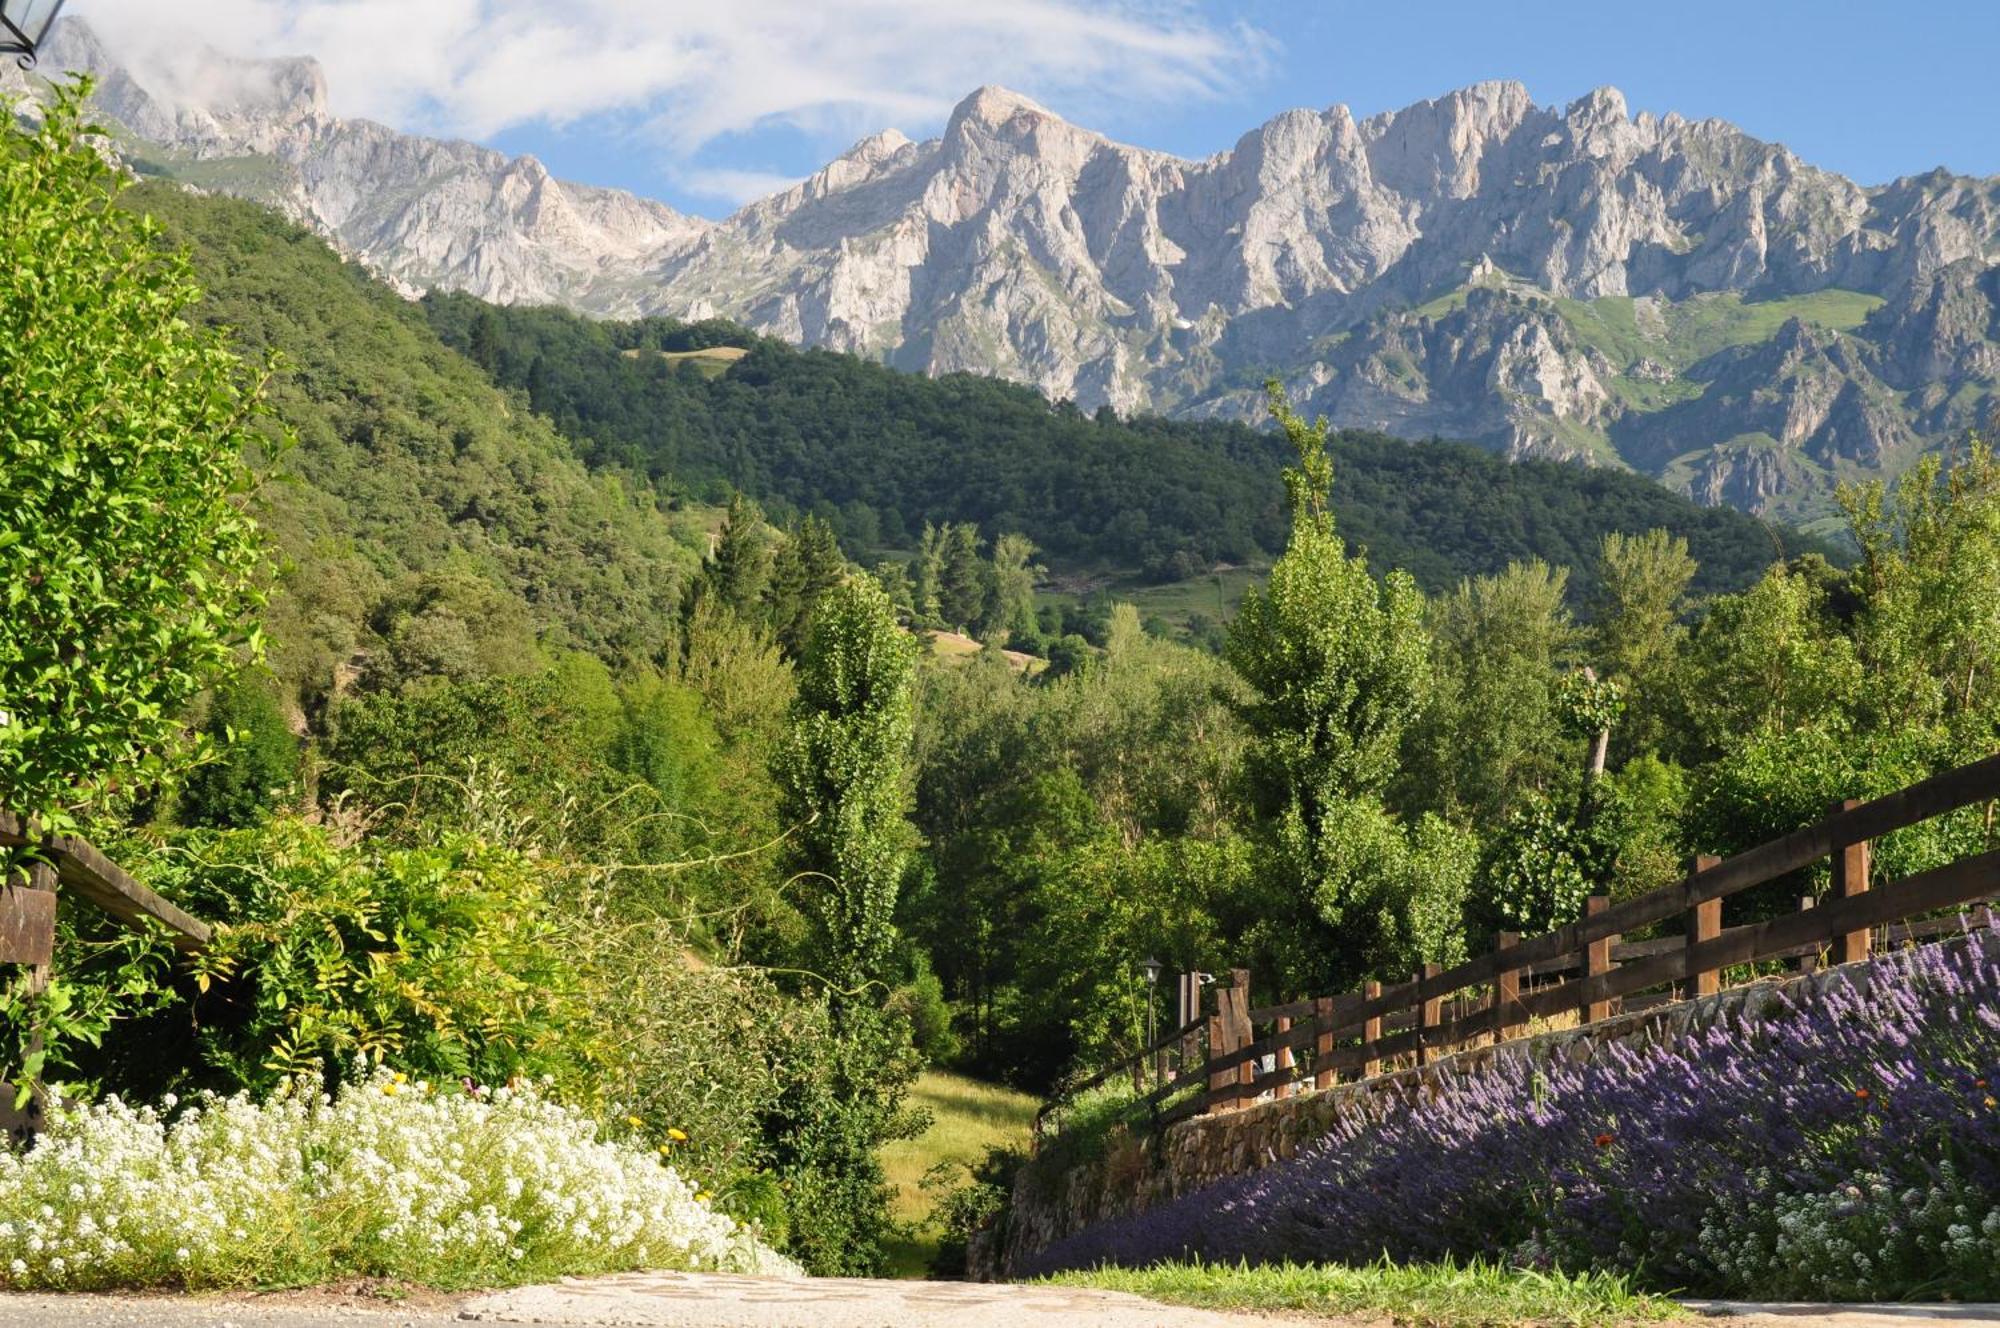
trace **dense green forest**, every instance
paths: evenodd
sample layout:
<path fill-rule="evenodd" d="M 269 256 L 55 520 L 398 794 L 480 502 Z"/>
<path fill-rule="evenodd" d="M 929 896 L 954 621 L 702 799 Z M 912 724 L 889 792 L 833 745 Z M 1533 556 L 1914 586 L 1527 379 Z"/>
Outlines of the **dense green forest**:
<path fill-rule="evenodd" d="M 1057 568 L 1119 567 L 1177 581 L 1225 563 L 1264 563 L 1284 546 L 1282 499 L 1270 478 L 1286 453 L 1274 436 L 1239 424 L 1090 415 L 998 379 L 956 374 L 935 379 L 898 371 L 849 355 L 793 348 L 721 322 L 595 322 L 556 308 L 493 308 L 463 295 L 432 294 L 423 303 L 442 338 L 527 398 L 594 461 L 648 474 L 670 490 L 717 500 L 742 490 L 776 513 L 813 513 L 830 523 L 852 555 L 915 547 L 925 523 L 973 522 L 989 534 L 1024 533 Z M 1571 594 L 1581 604 L 1595 586 L 1589 554 L 1603 533 L 1663 528 L 1687 540 L 1698 563 L 1698 593 L 1740 589 L 1775 558 L 1821 549 L 1817 543 L 1729 509 L 1704 509 L 1632 473 L 1543 463 L 1513 464 L 1475 447 L 1437 442 L 1415 446 L 1382 435 L 1347 431 L 1329 440 L 1338 476 L 1334 512 L 1378 572 L 1401 566 L 1432 591 L 1529 557 L 1576 568 Z M 724 344 L 747 350 L 739 360 L 717 362 L 688 354 Z"/>
<path fill-rule="evenodd" d="M 74 708 L 41 661 L 94 640 L 66 601 L 8 618 L 0 664 L 0 772 L 23 805 L 69 815 L 139 876 L 221 929 L 198 970 L 65 911 L 59 1007 L 16 982 L 0 1002 L 1 1046 L 88 1091 L 274 1090 L 300 1073 L 338 1082 L 378 1062 L 431 1084 L 529 1079 L 666 1156 L 815 1272 L 875 1271 L 893 1234 L 876 1147 L 918 1128 L 903 1092 L 924 1059 L 1044 1091 L 1137 1046 L 1146 1028 L 1148 955 L 1179 969 L 1253 968 L 1261 995 L 1318 995 L 1569 920 L 1592 890 L 1629 893 L 1818 817 L 1831 799 L 1887 791 L 2000 744 L 2000 474 L 1984 448 L 1847 497 L 1856 564 L 1842 568 L 1735 514 L 1700 511 L 1630 475 L 1507 464 L 1469 449 L 1325 435 L 1273 402 L 1279 432 L 1086 417 L 991 380 L 913 378 L 853 359 L 755 343 L 739 358 L 687 355 L 741 335 L 712 325 L 610 325 L 441 298 L 413 307 L 270 212 L 148 185 L 124 200 L 163 222 L 167 249 L 101 220 L 97 156 L 71 143 L 25 149 L 71 189 L 77 244 L 110 227 L 105 273 L 167 271 L 165 345 L 212 330 L 196 358 L 229 386 L 198 399 L 269 404 L 189 434 L 207 446 L 231 597 L 196 595 L 191 611 L 238 623 L 165 693 L 147 670 L 91 657 L 141 724 L 148 760 L 85 780 L 19 736 L 61 734 Z M 1150 635 L 1131 606 L 1104 606 L 1081 645 L 1034 593 L 1034 546 L 1056 558 L 1160 567 L 1276 555 L 1271 574 L 1206 651 Z M 0 418 L 0 559 L 51 558 L 49 526 L 5 521 L 125 480 L 116 446 L 65 457 L 47 442 L 101 427 L 82 409 L 70 419 Z M 1984 846 L 1993 827 L 1959 815 L 1881 841 L 1880 869 L 1898 875 Z M 910 631 L 927 620 L 1049 638 L 1049 666 L 1030 673 L 993 647 L 947 663 Z M 148 347 L 102 319 L 82 339 L 22 268 L 21 304 L 79 346 Z M 105 586 L 84 522 L 58 550 L 82 604 Z M 45 401 L 92 400 L 87 362 L 44 353 Z M 227 497 L 242 489 L 268 555 L 251 578 Z M 1768 909 L 1824 886 L 1808 873 L 1731 906 Z M 250 436 L 241 486 L 216 468 Z"/>

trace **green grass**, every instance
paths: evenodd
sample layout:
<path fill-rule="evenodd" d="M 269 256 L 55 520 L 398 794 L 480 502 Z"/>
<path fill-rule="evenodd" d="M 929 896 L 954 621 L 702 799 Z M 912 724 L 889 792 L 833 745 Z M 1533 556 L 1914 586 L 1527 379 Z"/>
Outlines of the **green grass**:
<path fill-rule="evenodd" d="M 1578 337 L 1623 368 L 1647 357 L 1678 371 L 1728 347 L 1757 343 L 1772 337 L 1791 317 L 1828 330 L 1851 330 L 1883 303 L 1881 297 L 1840 289 L 1828 289 L 1802 295 L 1749 302 L 1736 293 L 1702 294 L 1677 303 L 1654 302 L 1659 316 L 1642 326 L 1634 298 L 1615 295 L 1591 300 L 1560 298 L 1554 304 Z"/>
<path fill-rule="evenodd" d="M 1097 585 L 1115 600 L 1132 604 L 1144 618 L 1158 618 L 1178 630 L 1184 629 L 1192 616 L 1198 614 L 1222 623 L 1233 617 L 1247 589 L 1264 581 L 1270 573 L 1269 564 L 1234 566 L 1176 582 L 1149 584 L 1128 573 L 1107 573 Z M 1073 604 L 1086 596 L 1072 591 L 1038 589 L 1039 601 Z"/>
<path fill-rule="evenodd" d="M 924 1176 L 940 1162 L 954 1162 L 969 1167 L 982 1161 L 990 1148 L 1008 1146 L 1026 1147 L 1039 1102 L 1026 1094 L 947 1073 L 932 1070 L 922 1075 L 910 1094 L 909 1103 L 929 1110 L 934 1118 L 929 1129 L 916 1140 L 898 1140 L 884 1146 L 879 1155 L 896 1196 L 891 1210 L 898 1221 L 919 1224 L 931 1216 L 931 1197 L 920 1188 Z M 892 1276 L 923 1277 L 937 1246 L 936 1232 L 920 1231 L 913 1239 L 898 1243 L 892 1251 Z"/>
<path fill-rule="evenodd" d="M 698 350 L 681 352 L 667 351 L 656 352 L 661 358 L 670 362 L 688 361 L 693 363 L 703 376 L 712 379 L 724 374 L 748 353 L 744 348 L 733 346 L 717 346 Z M 643 352 L 636 349 L 624 352 L 626 356 L 635 358 Z"/>
<path fill-rule="evenodd" d="M 1372 1266 L 1288 1265 L 1261 1267 L 1169 1263 L 1142 1269 L 1109 1268 L 1061 1274 L 1047 1280 L 1058 1284 L 1127 1292 L 1160 1301 L 1211 1309 L 1365 1316 L 1425 1328 L 1484 1328 L 1488 1325 L 1618 1325 L 1676 1317 L 1682 1312 L 1670 1302 L 1632 1292 L 1623 1279 L 1598 1273 L 1572 1276 L 1505 1269 L 1491 1264 L 1398 1266 L 1386 1262 Z"/>

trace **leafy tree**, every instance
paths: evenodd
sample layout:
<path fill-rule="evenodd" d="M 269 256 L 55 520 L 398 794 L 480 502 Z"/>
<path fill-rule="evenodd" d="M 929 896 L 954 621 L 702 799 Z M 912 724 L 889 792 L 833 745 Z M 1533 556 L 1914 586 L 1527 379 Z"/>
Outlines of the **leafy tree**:
<path fill-rule="evenodd" d="M 9 112 L 0 153 L 0 231 L 9 243 L 0 282 L 0 587 L 0 806 L 64 831 L 119 792 L 161 777 L 198 754 L 202 744 L 184 741 L 184 707 L 245 650 L 259 652 L 261 540 L 243 505 L 248 483 L 241 454 L 260 437 L 261 381 L 219 334 L 192 326 L 188 315 L 200 296 L 187 257 L 163 249 L 158 227 L 113 206 L 123 178 L 86 139 L 81 89 L 56 93 L 39 128 L 28 131 Z"/>
<path fill-rule="evenodd" d="M 1348 556 L 1327 502 L 1333 478 L 1324 420 L 1310 425 L 1293 412 L 1276 383 L 1269 390 L 1272 410 L 1298 461 L 1283 473 L 1293 517 L 1292 539 L 1263 590 L 1249 593 L 1227 636 L 1226 658 L 1253 692 L 1240 711 L 1253 740 L 1247 757 L 1256 807 L 1269 848 L 1269 915 L 1287 941 L 1286 979 L 1295 983 L 1354 975 L 1382 952 L 1384 891 L 1391 886 L 1385 835 L 1401 832 L 1386 820 L 1378 798 L 1394 771 L 1405 728 L 1418 713 L 1429 669 L 1422 597 L 1408 577 L 1396 572 L 1377 583 L 1362 558 Z M 1355 870 L 1355 861 L 1370 859 L 1385 866 L 1382 873 Z"/>
<path fill-rule="evenodd" d="M 941 612 L 941 589 L 947 532 L 927 521 L 924 526 L 913 563 L 913 608 L 919 619 L 927 623 L 937 621 Z"/>
<path fill-rule="evenodd" d="M 1854 642 L 1832 614 L 1833 572 L 1823 561 L 1813 558 L 1775 567 L 1746 592 L 1712 600 L 1688 647 L 1680 747 L 1698 761 L 1712 760 L 1745 735 L 1787 732 L 1807 725 L 1845 725 L 1863 690 L 1862 666 Z"/>
<path fill-rule="evenodd" d="M 915 644 L 897 625 L 888 597 L 870 580 L 853 577 L 824 596 L 801 658 L 789 730 L 775 761 L 785 818 L 795 829 L 792 863 L 806 878 L 805 893 L 818 926 L 813 961 L 836 990 L 854 994 L 884 977 L 892 950 L 895 901 L 911 840 L 905 812 Z"/>
<path fill-rule="evenodd" d="M 1035 617 L 1035 582 L 1047 570 L 1032 562 L 1037 550 L 1028 537 L 1015 533 L 1005 533 L 997 537 L 993 545 L 991 578 L 993 589 L 993 600 L 988 615 L 993 628 L 1007 633 L 1011 643 L 1022 646 L 1039 641 L 1040 633 Z"/>
<path fill-rule="evenodd" d="M 1406 746 L 1407 760 L 1395 787 L 1401 806 L 1426 807 L 1481 823 L 1492 821 L 1527 791 L 1565 783 L 1575 757 L 1558 721 L 1554 692 L 1557 675 L 1573 653 L 1578 636 L 1566 607 L 1567 570 L 1535 562 L 1511 565 L 1497 576 L 1470 579 L 1430 604 L 1433 677 L 1429 701 Z"/>
<path fill-rule="evenodd" d="M 1862 558 L 1854 576 L 1863 603 L 1854 634 L 1866 674 L 1869 709 L 1880 722 L 1938 721 L 1953 726 L 1973 751 L 2000 738 L 2000 554 L 2000 459 L 1975 436 L 1965 455 L 1949 468 L 1936 456 L 1921 461 L 1887 494 L 1879 481 L 1841 493 Z"/>
<path fill-rule="evenodd" d="M 886 1019 L 880 1006 L 895 949 L 894 913 L 912 833 L 905 818 L 915 644 L 898 626 L 889 599 L 870 578 L 854 576 L 821 598 L 798 669 L 799 691 L 775 766 L 784 817 L 795 833 L 790 858 L 815 928 L 806 958 L 827 981 L 838 1049 L 817 1101 L 792 1102 L 783 1117 L 789 1169 L 815 1236 L 808 1262 L 819 1271 L 874 1271 L 888 1227 L 886 1192 L 876 1148 L 916 1126 L 897 1110 L 902 1089 L 915 1074 L 909 1023 Z"/>
<path fill-rule="evenodd" d="M 1631 750 L 1651 750 L 1664 733 L 1678 647 L 1685 630 L 1680 621 L 1688 588 L 1697 570 L 1685 539 L 1656 528 L 1635 537 L 1614 531 L 1603 538 L 1598 551 L 1595 649 L 1608 679 L 1623 686 L 1629 709 L 1622 731 L 1624 745 Z"/>

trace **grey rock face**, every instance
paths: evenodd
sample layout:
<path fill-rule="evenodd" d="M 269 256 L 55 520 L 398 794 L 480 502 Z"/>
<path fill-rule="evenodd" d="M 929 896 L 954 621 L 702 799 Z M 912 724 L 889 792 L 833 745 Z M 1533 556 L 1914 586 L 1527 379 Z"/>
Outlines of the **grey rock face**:
<path fill-rule="evenodd" d="M 1212 158 L 1196 162 L 1108 141 L 1003 88 L 981 88 L 962 102 L 938 139 L 916 143 L 891 130 L 865 140 L 802 183 L 714 223 L 630 195 L 553 180 L 539 162 L 331 116 L 319 67 L 309 60 L 250 62 L 212 55 L 171 81 L 122 70 L 83 25 L 65 22 L 46 67 L 98 70 L 100 106 L 190 183 L 264 197 L 412 292 L 439 285 L 506 302 L 550 302 L 601 315 L 725 316 L 786 339 L 879 357 L 910 369 L 999 373 L 1090 408 L 1259 417 L 1262 376 L 1276 371 L 1304 404 L 1344 424 L 1471 438 L 1511 453 L 1633 465 L 1705 498 L 1798 516 L 1820 509 L 1835 474 L 1886 466 L 1978 420 L 2000 383 L 2000 182 L 1933 173 L 1867 189 L 1718 121 L 1630 113 L 1616 90 L 1600 89 L 1563 108 L 1537 106 L 1520 83 L 1488 82 L 1363 120 L 1342 107 L 1284 112 Z"/>

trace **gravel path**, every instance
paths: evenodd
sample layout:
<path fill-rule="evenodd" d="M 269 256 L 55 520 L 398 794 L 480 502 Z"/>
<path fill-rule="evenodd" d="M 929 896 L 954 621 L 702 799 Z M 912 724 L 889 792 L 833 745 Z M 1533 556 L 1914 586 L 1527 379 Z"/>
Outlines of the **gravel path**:
<path fill-rule="evenodd" d="M 1270 1320 L 1158 1305 L 1130 1295 L 1067 1288 L 848 1279 L 786 1279 L 661 1273 L 572 1280 L 463 1299 L 435 1298 L 428 1304 L 396 1306 L 321 1293 L 231 1297 L 139 1297 L 0 1294 L 0 1328 L 389 1328 L 459 1328 L 466 1322 L 599 1328 L 1059 1328 L 1078 1323 L 1100 1328 L 1244 1328 Z"/>
<path fill-rule="evenodd" d="M 553 1328 L 1063 1328 L 1074 1323 L 1100 1328 L 1248 1328 L 1302 1322 L 1164 1306 L 1124 1294 L 1055 1287 L 845 1279 L 785 1279 L 663 1273 L 581 1279 L 466 1298 L 427 1295 L 400 1305 L 326 1291 L 231 1297 L 0 1294 L 0 1328 L 457 1328 L 469 1323 L 543 1325 Z M 1715 1328 L 1961 1328 L 2000 1324 L 2000 1306 L 1788 1306 L 1703 1302 L 1689 1307 L 1716 1316 Z"/>

